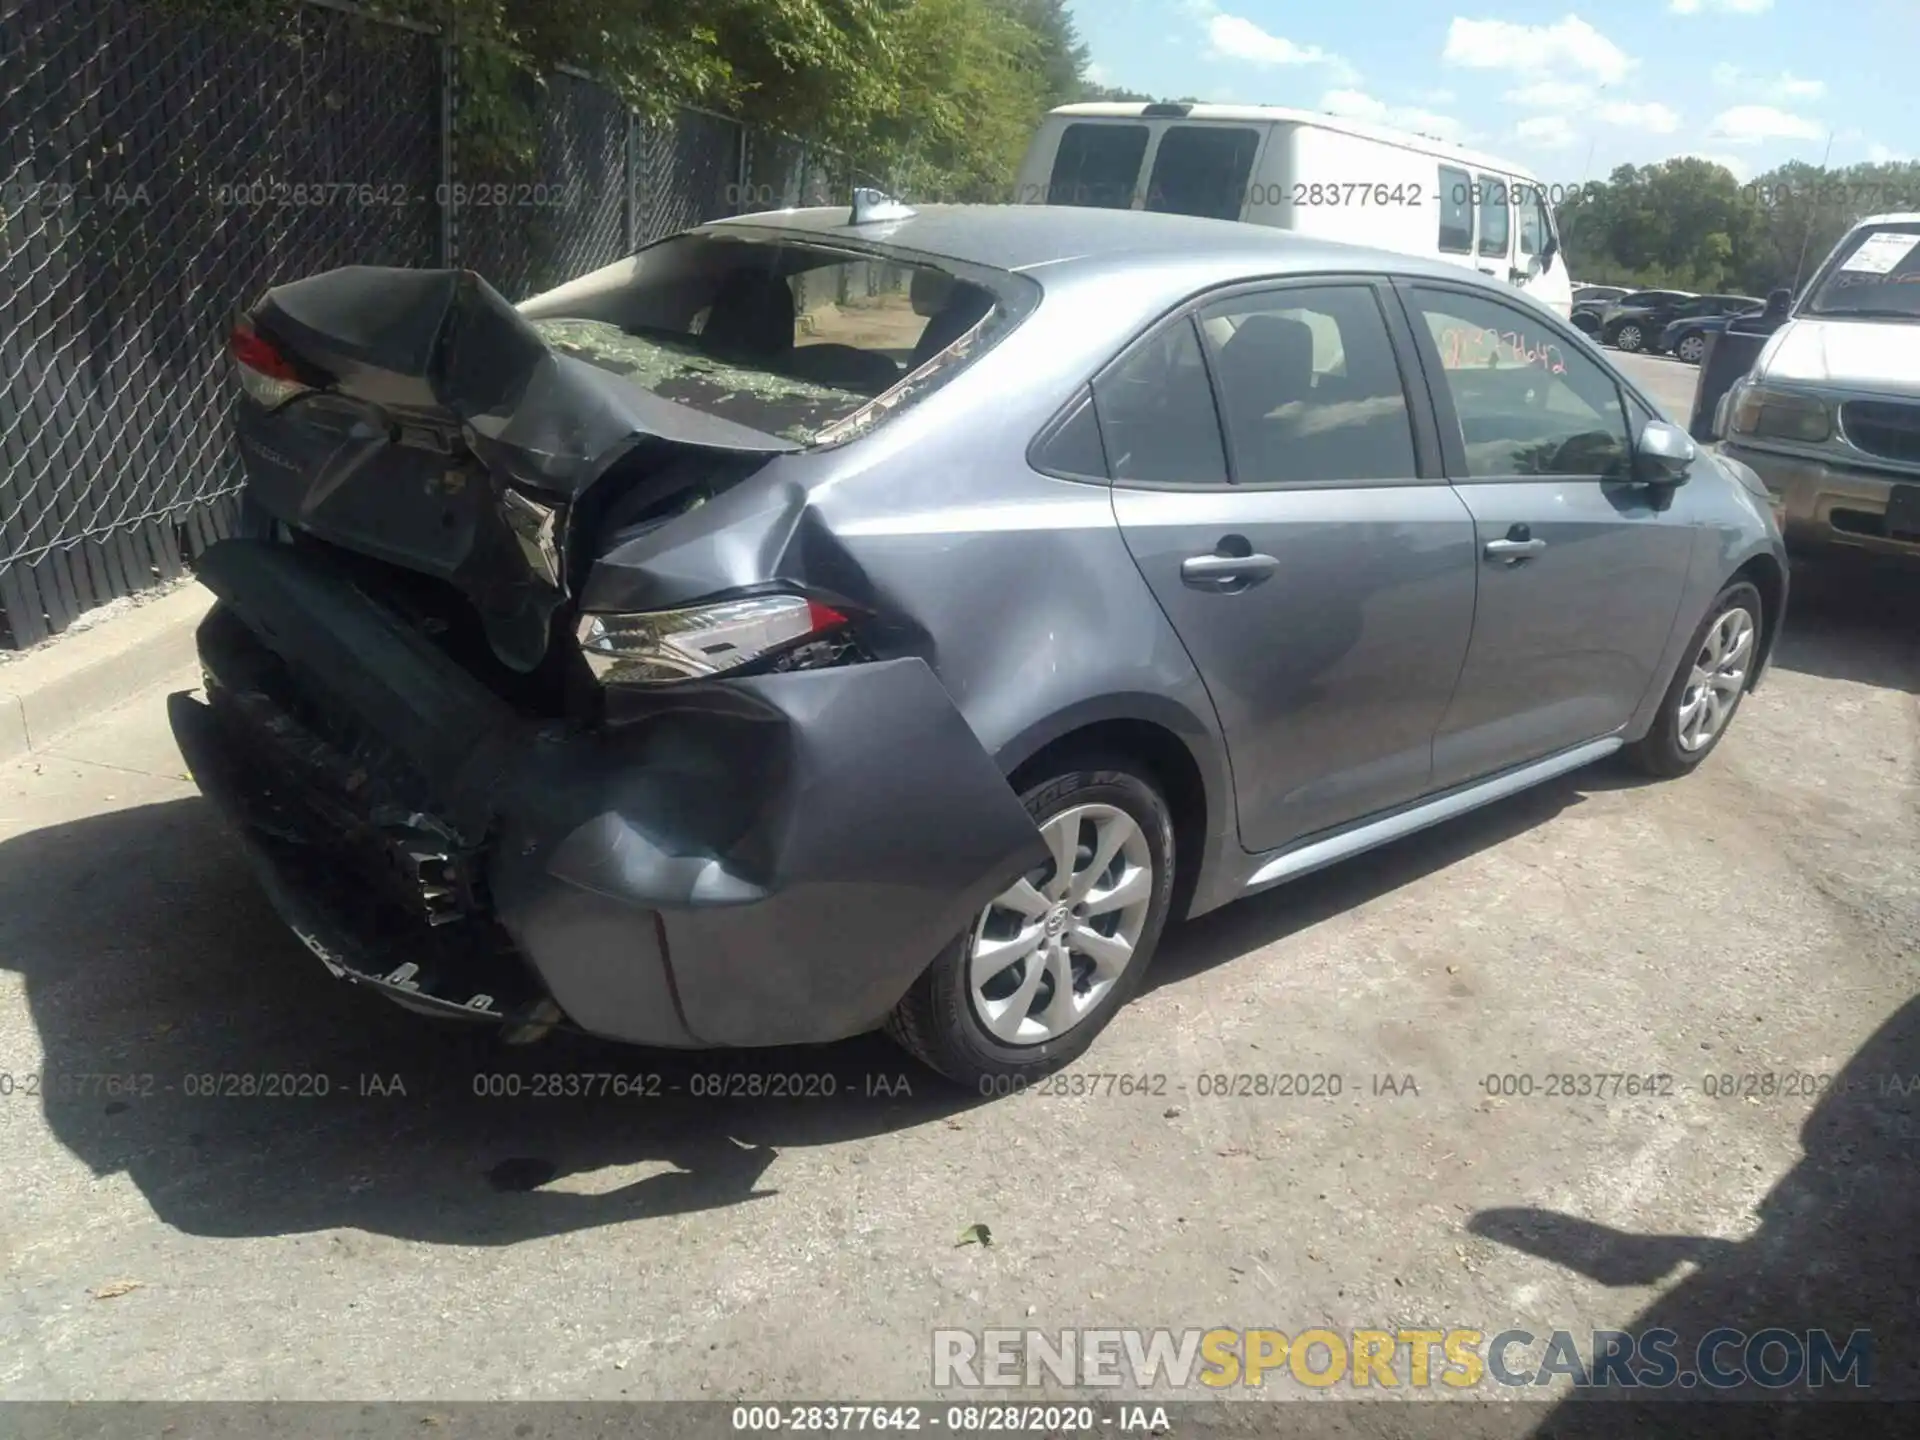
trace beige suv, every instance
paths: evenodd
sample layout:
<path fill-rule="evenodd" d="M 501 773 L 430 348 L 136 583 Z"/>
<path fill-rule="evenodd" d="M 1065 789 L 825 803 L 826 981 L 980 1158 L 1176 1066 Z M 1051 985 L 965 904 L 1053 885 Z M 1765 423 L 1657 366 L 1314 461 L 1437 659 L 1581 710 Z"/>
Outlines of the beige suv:
<path fill-rule="evenodd" d="M 1856 551 L 1920 558 L 1920 212 L 1864 219 L 1836 246 L 1782 328 L 1771 337 L 1748 375 L 1721 400 L 1714 427 L 1724 453 L 1749 465 L 1764 481 L 1789 547 L 1798 551 Z"/>

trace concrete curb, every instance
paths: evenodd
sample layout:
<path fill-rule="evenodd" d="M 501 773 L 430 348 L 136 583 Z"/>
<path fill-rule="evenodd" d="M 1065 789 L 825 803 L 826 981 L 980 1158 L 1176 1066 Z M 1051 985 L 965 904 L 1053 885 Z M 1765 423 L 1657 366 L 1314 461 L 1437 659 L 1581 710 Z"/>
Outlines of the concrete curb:
<path fill-rule="evenodd" d="M 78 633 L 73 633 L 0 667 L 0 763 L 49 748 L 77 723 L 128 701 L 195 665 L 194 630 L 212 604 L 212 596 L 200 585 L 190 584 Z"/>

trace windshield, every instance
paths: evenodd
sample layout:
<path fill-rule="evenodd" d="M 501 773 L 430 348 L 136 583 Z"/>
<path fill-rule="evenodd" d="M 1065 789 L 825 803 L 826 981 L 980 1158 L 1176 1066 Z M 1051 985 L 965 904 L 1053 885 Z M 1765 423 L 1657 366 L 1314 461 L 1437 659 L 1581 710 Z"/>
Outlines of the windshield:
<path fill-rule="evenodd" d="M 1808 297 L 1802 313 L 1826 316 L 1904 320 L 1920 318 L 1920 223 L 1866 226 L 1844 241 Z"/>
<path fill-rule="evenodd" d="M 1025 312 L 1015 276 L 742 233 L 705 231 L 678 236 L 521 306 L 522 313 L 554 349 L 617 373 L 664 398 L 800 444 L 831 443 L 891 414 L 971 361 Z"/>

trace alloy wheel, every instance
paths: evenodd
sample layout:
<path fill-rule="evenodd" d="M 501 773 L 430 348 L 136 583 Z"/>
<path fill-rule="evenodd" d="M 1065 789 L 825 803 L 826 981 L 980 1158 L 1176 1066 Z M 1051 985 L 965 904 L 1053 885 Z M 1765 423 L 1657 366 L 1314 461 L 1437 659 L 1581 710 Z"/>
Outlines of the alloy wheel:
<path fill-rule="evenodd" d="M 1709 629 L 1679 699 L 1677 737 L 1680 748 L 1691 753 L 1702 749 L 1711 743 L 1724 727 L 1745 685 L 1753 653 L 1756 628 L 1753 617 L 1746 609 L 1736 606 L 1723 613 Z"/>
<path fill-rule="evenodd" d="M 1704 337 L 1691 334 L 1684 337 L 1676 347 L 1676 353 L 1679 358 L 1689 363 L 1699 363 L 1703 355 L 1705 346 Z"/>
<path fill-rule="evenodd" d="M 985 907 L 972 933 L 968 979 L 976 1016 L 987 1031 L 1004 1044 L 1027 1045 L 1052 1040 L 1074 1028 L 1100 1007 L 1131 962 L 1146 924 L 1154 892 L 1153 861 L 1145 833 L 1128 812 L 1111 805 L 1095 803 L 1069 807 L 1039 827 L 1053 858 L 1044 866 L 1017 881 Z"/>
<path fill-rule="evenodd" d="M 1628 352 L 1637 352 L 1642 348 L 1643 338 L 1640 328 L 1635 324 L 1623 325 L 1616 333 L 1615 342 L 1618 348 Z"/>

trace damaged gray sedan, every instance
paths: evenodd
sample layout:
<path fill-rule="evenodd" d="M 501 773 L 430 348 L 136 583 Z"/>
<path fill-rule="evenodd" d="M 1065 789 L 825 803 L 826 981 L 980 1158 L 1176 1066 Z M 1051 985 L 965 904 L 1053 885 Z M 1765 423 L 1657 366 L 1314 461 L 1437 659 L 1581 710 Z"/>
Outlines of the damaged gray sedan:
<path fill-rule="evenodd" d="M 246 532 L 207 551 L 199 574 L 219 599 L 199 633 L 205 692 L 171 697 L 173 728 L 198 783 L 232 821 L 281 915 L 331 971 L 415 1008 L 485 1022 L 524 1040 L 561 1026 L 644 1045 L 693 1048 L 825 1042 L 883 1027 L 935 1069 L 971 1085 L 1038 1075 L 1077 1056 L 1139 986 L 1164 927 L 1623 749 L 1659 775 L 1699 764 L 1763 670 L 1786 604 L 1785 558 L 1756 478 L 1694 446 L 1556 316 L 1455 268 L 1191 217 L 1037 207 L 908 209 L 868 195 L 847 209 L 748 216 L 690 230 L 516 308 L 469 272 L 347 268 L 272 289 L 234 328 Z"/>

